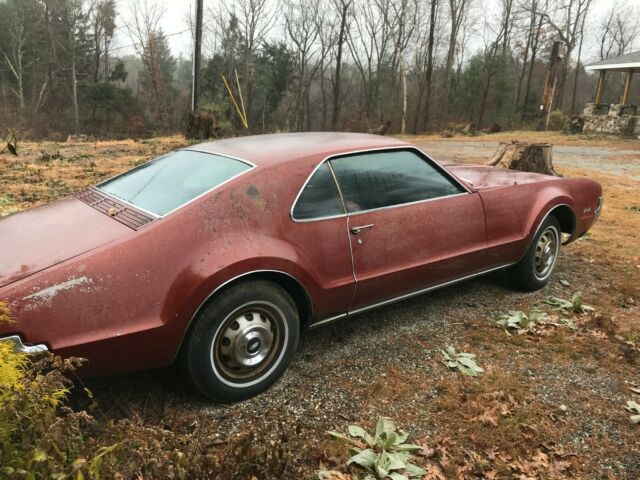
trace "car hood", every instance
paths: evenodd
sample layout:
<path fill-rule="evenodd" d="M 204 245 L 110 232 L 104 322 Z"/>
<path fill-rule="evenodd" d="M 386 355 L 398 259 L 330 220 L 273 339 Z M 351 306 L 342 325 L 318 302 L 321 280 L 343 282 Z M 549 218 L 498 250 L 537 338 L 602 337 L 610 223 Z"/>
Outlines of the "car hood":
<path fill-rule="evenodd" d="M 443 163 L 443 166 L 457 177 L 479 190 L 500 187 L 538 182 L 558 180 L 559 177 L 535 173 L 478 165 L 469 165 L 451 164 Z"/>
<path fill-rule="evenodd" d="M 51 204 L 15 214 L 0 220 L 0 287 L 25 277 L 106 244 L 124 236 L 133 234 L 135 231 L 72 196 Z"/>

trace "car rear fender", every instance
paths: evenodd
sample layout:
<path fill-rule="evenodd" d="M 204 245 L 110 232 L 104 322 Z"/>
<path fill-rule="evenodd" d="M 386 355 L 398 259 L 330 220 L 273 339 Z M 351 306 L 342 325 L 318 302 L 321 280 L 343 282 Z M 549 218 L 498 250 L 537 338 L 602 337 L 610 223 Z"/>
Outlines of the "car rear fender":
<path fill-rule="evenodd" d="M 551 204 L 546 206 L 545 208 L 536 219 L 535 223 L 531 227 L 526 246 L 522 255 L 523 257 L 525 255 L 534 239 L 542 227 L 547 218 L 551 216 L 556 216 L 561 226 L 561 231 L 570 235 L 565 241 L 564 244 L 571 242 L 575 237 L 577 225 L 577 219 L 574 208 L 569 203 L 558 203 L 552 202 Z"/>

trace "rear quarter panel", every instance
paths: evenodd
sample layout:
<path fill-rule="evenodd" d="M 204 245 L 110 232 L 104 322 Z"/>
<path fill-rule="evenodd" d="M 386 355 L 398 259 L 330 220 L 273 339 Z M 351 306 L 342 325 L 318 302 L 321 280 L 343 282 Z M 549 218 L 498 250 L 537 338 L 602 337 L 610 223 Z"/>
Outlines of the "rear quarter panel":
<path fill-rule="evenodd" d="M 488 254 L 495 264 L 518 261 L 524 254 L 529 243 L 537 228 L 550 211 L 560 205 L 567 205 L 575 214 L 575 228 L 570 240 L 577 238 L 589 229 L 595 219 L 593 212 L 597 204 L 597 198 L 602 192 L 598 183 L 585 179 L 561 179 L 549 177 L 549 180 L 520 184 L 504 185 L 482 189 L 480 193 L 484 205 L 487 227 Z"/>
<path fill-rule="evenodd" d="M 172 362 L 188 325 L 197 309 L 218 286 L 248 271 L 270 269 L 282 271 L 298 279 L 307 289 L 319 314 L 323 316 L 346 310 L 353 294 L 353 277 L 345 218 L 321 224 L 294 224 L 289 215 L 291 203 L 317 161 L 278 164 L 264 172 L 258 167 L 208 195 L 127 237 L 0 288 L 0 300 L 8 302 L 17 325 L 1 329 L 0 334 L 20 333 L 27 343 L 45 343 L 55 352 L 65 356 L 78 356 L 90 359 L 82 374 L 99 375 L 163 366 Z"/>

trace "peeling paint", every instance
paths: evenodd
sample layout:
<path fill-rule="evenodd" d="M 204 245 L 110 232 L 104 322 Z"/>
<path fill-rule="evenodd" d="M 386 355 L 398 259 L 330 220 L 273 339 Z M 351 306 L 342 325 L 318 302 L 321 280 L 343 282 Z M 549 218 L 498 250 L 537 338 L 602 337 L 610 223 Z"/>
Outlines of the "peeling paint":
<path fill-rule="evenodd" d="M 92 280 L 85 276 L 77 278 L 72 278 L 65 282 L 60 283 L 34 293 L 23 298 L 23 300 L 34 299 L 41 299 L 46 301 L 50 301 L 62 291 L 68 290 L 87 283 L 92 283 Z"/>

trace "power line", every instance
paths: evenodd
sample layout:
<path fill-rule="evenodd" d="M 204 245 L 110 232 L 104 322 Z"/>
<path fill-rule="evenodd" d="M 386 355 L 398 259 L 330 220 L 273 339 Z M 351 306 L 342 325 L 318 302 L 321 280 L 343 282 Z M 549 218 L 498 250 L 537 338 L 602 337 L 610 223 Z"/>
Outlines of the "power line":
<path fill-rule="evenodd" d="M 182 31 L 169 34 L 163 35 L 158 36 L 157 38 L 168 38 L 174 36 L 183 34 L 190 31 L 190 28 L 188 28 Z M 119 50 L 132 47 L 140 46 L 141 44 L 137 43 L 132 43 L 132 44 L 116 47 L 114 48 L 110 48 L 110 52 Z"/>

